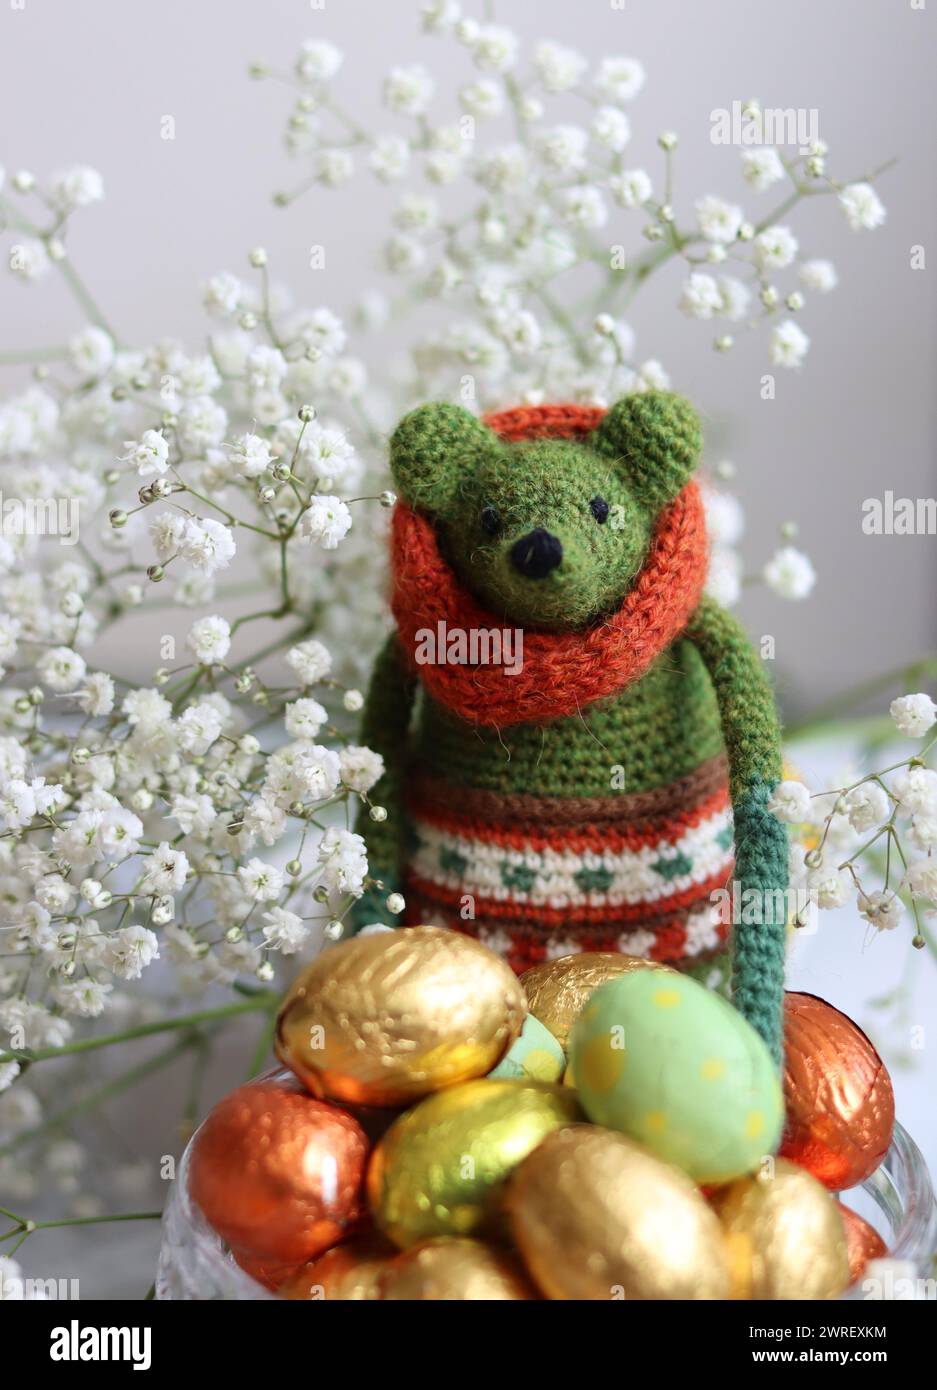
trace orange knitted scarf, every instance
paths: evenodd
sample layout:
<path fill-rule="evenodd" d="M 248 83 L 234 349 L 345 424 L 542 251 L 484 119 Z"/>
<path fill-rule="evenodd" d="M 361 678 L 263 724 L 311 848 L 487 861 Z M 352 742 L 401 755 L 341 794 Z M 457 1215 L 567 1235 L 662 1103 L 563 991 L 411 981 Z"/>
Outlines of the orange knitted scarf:
<path fill-rule="evenodd" d="M 706 575 L 707 545 L 702 503 L 696 483 L 689 483 L 661 514 L 642 569 L 617 612 L 584 630 L 556 633 L 524 630 L 522 670 L 509 676 L 502 665 L 415 664 L 422 632 L 436 632 L 441 622 L 449 632 L 502 631 L 507 625 L 475 600 L 441 555 L 432 521 L 398 501 L 392 521 L 392 607 L 403 651 L 432 698 L 468 722 L 497 727 L 562 718 L 615 693 L 644 674 L 657 656 L 680 635 L 699 602 Z M 585 437 L 605 412 L 593 407 L 548 406 L 522 408 L 485 417 L 488 425 L 503 438 L 511 440 L 541 436 Z"/>

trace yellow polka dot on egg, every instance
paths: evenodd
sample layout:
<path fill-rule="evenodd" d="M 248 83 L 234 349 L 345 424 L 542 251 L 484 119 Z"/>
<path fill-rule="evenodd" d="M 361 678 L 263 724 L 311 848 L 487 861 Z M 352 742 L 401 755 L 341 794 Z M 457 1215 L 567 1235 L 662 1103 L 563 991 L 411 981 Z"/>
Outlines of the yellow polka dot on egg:
<path fill-rule="evenodd" d="M 527 1074 L 538 1080 L 554 1081 L 560 1073 L 561 1065 L 555 1056 L 544 1049 L 532 1049 L 523 1060 L 523 1067 Z"/>
<path fill-rule="evenodd" d="M 644 1118 L 644 1126 L 648 1133 L 659 1134 L 666 1128 L 667 1122 L 666 1114 L 662 1111 L 653 1111 L 647 1113 Z"/>
<path fill-rule="evenodd" d="M 745 1135 L 749 1138 L 757 1138 L 762 1134 L 765 1124 L 765 1118 L 763 1112 L 756 1110 L 748 1111 L 745 1122 Z"/>
<path fill-rule="evenodd" d="M 614 1086 L 623 1071 L 625 1060 L 624 1049 L 612 1047 L 610 1035 L 602 1034 L 589 1040 L 577 1055 L 576 1062 L 576 1072 L 579 1083 L 598 1093 L 605 1093 Z"/>
<path fill-rule="evenodd" d="M 674 989 L 658 989 L 652 996 L 652 1001 L 656 1007 L 664 1009 L 673 1008 L 681 1003 L 681 996 L 680 992 Z"/>
<path fill-rule="evenodd" d="M 701 1075 L 704 1080 L 715 1080 L 721 1077 L 725 1071 L 725 1064 L 720 1058 L 709 1058 L 702 1063 L 701 1070 Z"/>

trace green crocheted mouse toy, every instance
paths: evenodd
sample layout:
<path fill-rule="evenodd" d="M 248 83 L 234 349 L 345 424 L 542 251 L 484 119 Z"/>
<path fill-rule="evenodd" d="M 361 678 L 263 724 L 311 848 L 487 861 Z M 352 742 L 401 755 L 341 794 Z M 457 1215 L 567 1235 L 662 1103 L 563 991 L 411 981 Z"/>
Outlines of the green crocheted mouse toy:
<path fill-rule="evenodd" d="M 377 660 L 363 721 L 362 739 L 385 758 L 385 774 L 371 796 L 389 812 L 384 822 L 360 817 L 373 876 L 383 884 L 356 904 L 355 925 L 385 920 L 388 891 L 405 894 L 404 922 L 444 925 L 476 935 L 521 971 L 547 958 L 582 950 L 620 950 L 693 970 L 723 954 L 731 931 L 733 1000 L 780 1057 L 787 856 L 787 832 L 767 807 L 781 773 L 780 733 L 772 691 L 739 623 L 703 594 L 708 549 L 701 500 L 692 476 L 702 448 L 698 418 L 688 402 L 668 392 L 627 396 L 608 411 L 582 406 L 523 407 L 481 419 L 452 404 L 427 404 L 402 419 L 391 439 L 391 466 L 400 495 L 393 518 L 392 567 L 395 631 Z M 724 903 L 733 884 L 747 911 L 726 914 Z"/>

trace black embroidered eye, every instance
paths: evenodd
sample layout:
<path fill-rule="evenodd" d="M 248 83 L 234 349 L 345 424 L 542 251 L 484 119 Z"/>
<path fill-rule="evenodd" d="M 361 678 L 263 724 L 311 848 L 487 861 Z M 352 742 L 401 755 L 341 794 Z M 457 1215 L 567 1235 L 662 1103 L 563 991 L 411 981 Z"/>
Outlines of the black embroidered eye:
<path fill-rule="evenodd" d="M 601 524 L 605 523 L 609 514 L 609 504 L 601 497 L 597 496 L 590 500 L 590 508 L 597 522 Z"/>
<path fill-rule="evenodd" d="M 501 526 L 501 522 L 499 514 L 496 508 L 492 506 L 487 506 L 482 509 L 480 520 L 482 528 L 488 535 L 495 536 L 499 531 Z"/>

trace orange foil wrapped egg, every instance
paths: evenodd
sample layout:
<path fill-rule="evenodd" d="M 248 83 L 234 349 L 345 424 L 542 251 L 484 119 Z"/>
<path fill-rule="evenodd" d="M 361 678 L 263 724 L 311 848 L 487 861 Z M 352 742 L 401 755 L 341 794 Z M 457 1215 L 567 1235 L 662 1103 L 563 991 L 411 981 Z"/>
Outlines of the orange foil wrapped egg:
<path fill-rule="evenodd" d="M 871 1225 L 855 1212 L 838 1201 L 836 1204 L 844 1223 L 850 1275 L 850 1283 L 855 1283 L 862 1275 L 868 1262 L 873 1259 L 881 1258 L 887 1254 L 887 1247 L 881 1236 Z"/>
<path fill-rule="evenodd" d="M 189 1179 L 190 1194 L 208 1221 L 238 1255 L 250 1255 L 262 1265 L 297 1265 L 310 1260 L 342 1239 L 350 1225 L 359 1219 L 361 1189 L 369 1145 L 360 1124 L 344 1110 L 316 1100 L 298 1089 L 268 1080 L 241 1086 L 213 1109 L 194 1140 Z"/>
<path fill-rule="evenodd" d="M 879 1166 L 891 1142 L 894 1125 L 894 1096 L 889 1074 L 868 1037 L 848 1017 L 817 996 L 789 991 L 785 997 L 785 1067 L 783 1080 L 786 1121 L 779 1154 L 808 1170 L 831 1191 L 841 1191 L 862 1182 Z"/>

